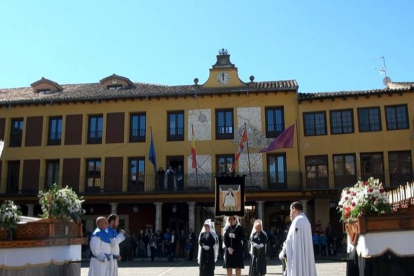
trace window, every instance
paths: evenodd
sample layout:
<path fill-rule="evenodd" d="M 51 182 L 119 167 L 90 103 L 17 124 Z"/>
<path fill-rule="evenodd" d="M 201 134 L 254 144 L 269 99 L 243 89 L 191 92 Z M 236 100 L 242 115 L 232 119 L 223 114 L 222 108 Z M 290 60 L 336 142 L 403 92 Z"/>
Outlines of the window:
<path fill-rule="evenodd" d="M 62 124 L 62 117 L 50 117 L 49 120 L 48 140 L 48 145 L 59 145 L 61 144 Z"/>
<path fill-rule="evenodd" d="M 397 152 L 388 152 L 389 167 L 390 185 L 393 186 L 397 186 L 406 184 L 408 182 L 412 182 L 412 172 L 411 155 L 411 151 L 401 151 Z"/>
<path fill-rule="evenodd" d="M 407 106 L 405 105 L 400 105 L 398 106 L 386 106 L 385 108 L 386 114 L 387 130 L 409 129 L 408 121 L 408 117 Z"/>
<path fill-rule="evenodd" d="M 120 84 L 116 85 L 109 85 L 108 84 L 107 89 L 111 91 L 116 90 L 118 90 L 122 88 L 122 85 Z"/>
<path fill-rule="evenodd" d="M 18 193 L 19 187 L 19 181 L 20 165 L 20 161 L 10 161 L 8 162 L 7 181 L 7 193 L 10 194 L 14 194 Z"/>
<path fill-rule="evenodd" d="M 86 165 L 87 164 L 86 170 L 87 176 L 86 183 L 86 191 L 89 192 L 100 192 L 101 184 L 101 160 L 99 159 L 87 159 Z"/>
<path fill-rule="evenodd" d="M 233 111 L 234 110 L 231 109 L 227 110 L 216 110 L 216 139 L 232 139 L 234 138 L 233 117 Z"/>
<path fill-rule="evenodd" d="M 231 173 L 231 169 L 234 162 L 234 155 L 218 155 L 216 158 L 216 170 L 217 174 L 229 174 Z"/>
<path fill-rule="evenodd" d="M 326 124 L 326 116 L 325 112 L 314 112 L 310 113 L 303 113 L 304 119 L 305 136 L 327 135 Z"/>
<path fill-rule="evenodd" d="M 362 132 L 380 131 L 382 130 L 381 125 L 381 121 L 380 108 L 378 107 L 373 107 L 369 108 L 359 108 L 358 111 L 359 127 L 359 131 Z"/>
<path fill-rule="evenodd" d="M 383 184 L 385 187 L 384 179 L 384 175 L 383 154 L 381 153 L 361 153 L 361 177 L 363 181 L 365 181 L 369 178 L 371 177 L 378 178 Z"/>
<path fill-rule="evenodd" d="M 146 114 L 142 113 L 143 114 L 131 114 L 130 117 L 130 142 L 145 142 L 146 138 Z"/>
<path fill-rule="evenodd" d="M 180 112 L 168 112 L 168 135 L 167 140 L 170 141 L 184 141 L 184 114 L 181 110 Z"/>
<path fill-rule="evenodd" d="M 144 191 L 145 175 L 145 159 L 143 158 L 130 158 L 129 161 L 129 191 L 132 192 Z"/>
<path fill-rule="evenodd" d="M 331 118 L 330 116 L 331 122 L 331 134 L 341 134 L 352 133 L 354 132 L 353 119 L 353 112 L 350 108 L 349 110 L 334 110 L 330 112 Z"/>
<path fill-rule="evenodd" d="M 272 189 L 280 189 L 287 188 L 287 181 L 286 162 L 286 158 L 285 154 L 272 154 L 267 156 L 267 160 L 268 182 L 268 187 Z"/>
<path fill-rule="evenodd" d="M 50 160 L 46 162 L 46 171 L 45 186 L 46 188 L 50 188 L 53 184 L 57 183 L 61 184 L 58 179 L 59 175 L 59 160 Z"/>
<path fill-rule="evenodd" d="M 41 89 L 37 90 L 38 93 L 45 94 L 50 94 L 51 92 L 51 90 L 49 89 Z"/>
<path fill-rule="evenodd" d="M 18 118 L 20 119 L 12 119 L 11 124 L 10 143 L 10 147 L 21 147 L 22 143 L 23 122 L 23 118 Z"/>
<path fill-rule="evenodd" d="M 309 156 L 305 157 L 306 167 L 306 183 L 308 189 L 321 188 L 329 188 L 328 165 L 328 158 L 326 154 L 322 156 Z"/>
<path fill-rule="evenodd" d="M 284 120 L 284 108 L 282 107 L 274 107 L 270 108 L 266 108 L 266 138 L 275 138 L 279 136 L 284 130 L 285 129 Z"/>
<path fill-rule="evenodd" d="M 355 154 L 346 154 L 342 155 L 333 155 L 334 167 L 334 179 L 335 187 L 339 188 L 340 187 L 351 186 L 355 184 L 357 180 L 356 169 Z"/>
<path fill-rule="evenodd" d="M 88 139 L 88 144 L 101 144 L 102 142 L 103 121 L 103 116 L 101 115 L 91 115 L 90 117 L 89 115 L 89 120 Z"/>

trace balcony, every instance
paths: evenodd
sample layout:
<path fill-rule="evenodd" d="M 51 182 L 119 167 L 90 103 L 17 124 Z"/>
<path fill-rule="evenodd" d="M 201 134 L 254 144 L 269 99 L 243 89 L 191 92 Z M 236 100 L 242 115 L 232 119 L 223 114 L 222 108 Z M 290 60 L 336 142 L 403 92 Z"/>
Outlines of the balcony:
<path fill-rule="evenodd" d="M 39 190 L 39 186 L 46 187 L 43 189 L 48 189 L 50 185 L 56 182 L 62 185 L 71 187 L 74 191 L 78 192 L 80 183 L 84 184 L 84 194 L 151 194 L 155 193 L 159 194 L 184 193 L 210 193 L 214 192 L 215 182 L 215 173 L 190 173 L 183 176 L 181 181 L 176 176 L 169 178 L 165 175 L 160 176 L 152 174 L 143 174 L 135 176 L 123 176 L 97 177 L 86 180 L 84 176 L 78 177 L 69 177 L 59 178 L 54 181 L 43 177 L 39 178 L 39 182 L 30 180 L 23 181 L 22 177 L 14 179 L 1 178 L 1 183 L 6 186 L 6 195 L 36 195 Z M 246 192 L 264 191 L 290 191 L 313 190 L 337 190 L 353 186 L 359 180 L 365 181 L 369 178 L 357 171 L 356 175 L 332 173 L 315 175 L 305 174 L 299 171 L 287 171 L 286 173 L 276 172 L 258 172 L 246 173 L 245 182 L 245 188 Z M 383 182 L 384 187 L 396 187 L 413 181 L 413 175 L 410 173 L 398 174 L 386 172 L 389 182 Z M 125 184 L 126 190 L 122 191 Z M 18 188 L 21 182 L 21 189 Z"/>

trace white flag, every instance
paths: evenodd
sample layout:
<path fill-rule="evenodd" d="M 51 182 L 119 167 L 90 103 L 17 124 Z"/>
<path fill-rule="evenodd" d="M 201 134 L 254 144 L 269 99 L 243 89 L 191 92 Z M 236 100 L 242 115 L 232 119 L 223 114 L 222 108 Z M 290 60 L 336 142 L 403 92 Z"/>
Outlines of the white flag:
<path fill-rule="evenodd" d="M 4 141 L 0 140 L 0 159 L 2 154 L 2 153 L 4 146 Z"/>

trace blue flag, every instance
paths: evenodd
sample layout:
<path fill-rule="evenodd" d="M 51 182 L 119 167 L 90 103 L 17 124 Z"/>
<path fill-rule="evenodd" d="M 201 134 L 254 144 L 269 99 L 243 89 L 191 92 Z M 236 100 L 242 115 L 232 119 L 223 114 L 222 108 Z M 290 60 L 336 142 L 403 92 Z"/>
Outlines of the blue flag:
<path fill-rule="evenodd" d="M 151 139 L 149 153 L 149 161 L 153 164 L 154 168 L 154 173 L 156 170 L 156 155 L 154 142 L 153 139 L 152 130 L 150 127 L 151 133 Z"/>

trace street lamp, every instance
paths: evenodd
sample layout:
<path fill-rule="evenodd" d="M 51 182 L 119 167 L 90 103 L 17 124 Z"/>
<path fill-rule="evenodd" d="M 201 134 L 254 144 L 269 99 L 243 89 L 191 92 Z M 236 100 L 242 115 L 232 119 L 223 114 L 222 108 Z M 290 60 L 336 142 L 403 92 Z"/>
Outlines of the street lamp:
<path fill-rule="evenodd" d="M 336 201 L 335 201 L 332 199 L 329 204 L 330 206 L 330 208 L 335 208 L 336 206 Z"/>
<path fill-rule="evenodd" d="M 172 208 L 173 213 L 176 213 L 177 209 L 177 207 L 175 203 Z"/>
<path fill-rule="evenodd" d="M 139 212 L 139 208 L 136 204 L 134 207 L 133 205 L 133 209 L 134 213 L 138 213 Z"/>

